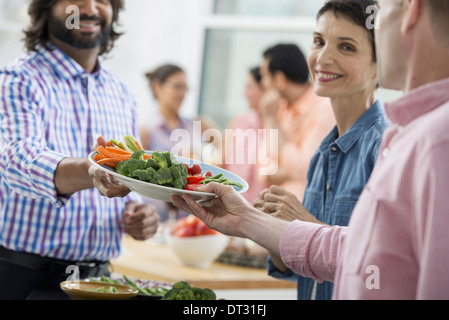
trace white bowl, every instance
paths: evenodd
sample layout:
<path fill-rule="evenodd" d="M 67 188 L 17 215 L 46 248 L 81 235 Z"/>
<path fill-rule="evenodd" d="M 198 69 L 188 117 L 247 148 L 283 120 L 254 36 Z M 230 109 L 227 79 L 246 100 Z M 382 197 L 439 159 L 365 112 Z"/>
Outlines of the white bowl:
<path fill-rule="evenodd" d="M 166 235 L 167 244 L 173 251 L 182 263 L 188 266 L 207 269 L 225 250 L 229 241 L 229 237 L 221 234 L 217 234 L 215 235 L 209 235 L 189 237 L 177 237 L 170 235 Z"/>

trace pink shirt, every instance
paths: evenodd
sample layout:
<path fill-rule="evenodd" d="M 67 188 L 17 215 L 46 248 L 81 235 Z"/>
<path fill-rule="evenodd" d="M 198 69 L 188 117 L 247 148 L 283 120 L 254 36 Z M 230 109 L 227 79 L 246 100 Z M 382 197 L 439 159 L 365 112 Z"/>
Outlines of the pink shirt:
<path fill-rule="evenodd" d="M 449 299 L 449 96 L 449 78 L 414 90 L 394 103 L 386 104 L 385 108 L 392 125 L 385 133 L 378 160 L 371 177 L 354 210 L 348 227 L 327 227 L 296 221 L 289 224 L 282 235 L 280 246 L 282 259 L 296 273 L 313 278 L 318 281 L 326 280 L 335 282 L 333 299 Z"/>

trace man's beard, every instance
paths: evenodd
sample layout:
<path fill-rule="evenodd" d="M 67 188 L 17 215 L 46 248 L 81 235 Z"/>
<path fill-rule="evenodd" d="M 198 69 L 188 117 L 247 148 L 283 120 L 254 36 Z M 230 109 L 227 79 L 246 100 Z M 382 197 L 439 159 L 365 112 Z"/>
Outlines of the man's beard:
<path fill-rule="evenodd" d="M 90 17 L 86 15 L 80 15 L 80 21 L 86 20 L 99 22 L 101 27 L 100 32 L 96 37 L 91 37 L 88 33 L 77 35 L 74 31 L 74 29 L 67 29 L 65 22 L 54 16 L 50 15 L 48 22 L 49 33 L 57 39 L 74 47 L 80 49 L 93 49 L 103 45 L 107 42 L 111 33 L 112 24 L 106 26 L 106 21 L 100 17 L 94 16 Z"/>

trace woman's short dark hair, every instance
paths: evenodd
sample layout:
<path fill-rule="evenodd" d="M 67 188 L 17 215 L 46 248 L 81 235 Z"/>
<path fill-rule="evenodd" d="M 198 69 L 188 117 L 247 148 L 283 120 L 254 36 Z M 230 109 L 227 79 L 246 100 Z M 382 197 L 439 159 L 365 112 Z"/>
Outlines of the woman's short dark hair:
<path fill-rule="evenodd" d="M 30 26 L 24 31 L 25 35 L 24 41 L 27 51 L 35 51 L 37 45 L 41 43 L 45 45 L 45 43 L 49 38 L 48 31 L 49 33 L 48 22 L 51 9 L 58 0 L 31 0 L 28 10 L 28 13 L 30 17 Z M 114 43 L 123 33 L 118 33 L 115 27 L 119 20 L 119 14 L 124 6 L 124 0 L 110 0 L 113 10 L 112 24 L 110 34 L 108 40 L 101 46 L 99 55 L 107 54 L 112 50 Z"/>
<path fill-rule="evenodd" d="M 327 12 L 331 11 L 337 16 L 341 16 L 349 20 L 355 24 L 365 28 L 369 37 L 370 42 L 372 46 L 373 60 L 375 62 L 377 61 L 376 50 L 375 37 L 374 26 L 368 29 L 367 23 L 368 19 L 372 16 L 372 12 L 368 10 L 370 6 L 377 6 L 377 0 L 328 0 L 320 10 L 317 15 L 317 20 L 323 15 Z"/>

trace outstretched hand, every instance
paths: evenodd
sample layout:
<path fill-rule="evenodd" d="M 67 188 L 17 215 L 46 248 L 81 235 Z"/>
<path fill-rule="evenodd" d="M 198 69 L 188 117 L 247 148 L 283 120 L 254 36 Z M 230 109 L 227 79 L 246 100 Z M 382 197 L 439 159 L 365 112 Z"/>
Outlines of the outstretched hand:
<path fill-rule="evenodd" d="M 243 217 L 248 214 L 252 210 L 254 210 L 253 206 L 249 203 L 239 194 L 235 190 L 232 186 L 228 186 L 216 183 L 210 183 L 200 188 L 199 187 L 198 191 L 217 194 L 217 197 L 211 200 L 198 203 L 185 193 L 182 197 L 176 196 L 172 196 L 173 204 L 180 209 L 190 213 L 196 216 L 200 219 L 210 228 L 231 236 L 244 237 L 240 229 L 240 223 Z"/>

